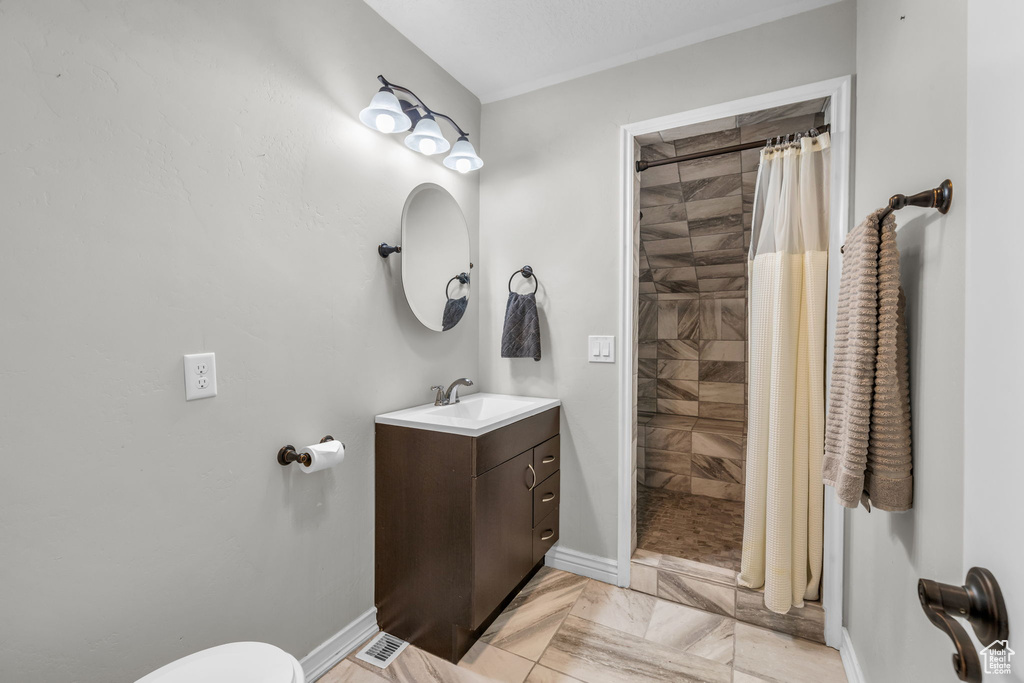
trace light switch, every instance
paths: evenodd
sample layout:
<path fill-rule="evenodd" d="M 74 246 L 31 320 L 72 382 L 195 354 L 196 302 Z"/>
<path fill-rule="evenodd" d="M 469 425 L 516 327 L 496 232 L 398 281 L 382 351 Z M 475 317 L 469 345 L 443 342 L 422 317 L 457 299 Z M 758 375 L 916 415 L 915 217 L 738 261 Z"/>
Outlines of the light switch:
<path fill-rule="evenodd" d="M 615 351 L 614 336 L 603 336 L 591 335 L 588 339 L 588 358 L 589 362 L 598 363 L 615 363 Z"/>

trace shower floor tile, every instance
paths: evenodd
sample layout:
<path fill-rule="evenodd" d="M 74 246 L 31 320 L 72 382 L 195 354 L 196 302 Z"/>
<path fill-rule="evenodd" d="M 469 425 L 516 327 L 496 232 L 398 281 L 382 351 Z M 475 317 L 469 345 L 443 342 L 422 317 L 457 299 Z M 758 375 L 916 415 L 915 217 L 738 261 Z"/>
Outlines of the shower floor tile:
<path fill-rule="evenodd" d="M 637 484 L 637 548 L 739 571 L 743 531 L 744 504 L 740 502 L 707 497 L 657 488 L 651 488 Z"/>

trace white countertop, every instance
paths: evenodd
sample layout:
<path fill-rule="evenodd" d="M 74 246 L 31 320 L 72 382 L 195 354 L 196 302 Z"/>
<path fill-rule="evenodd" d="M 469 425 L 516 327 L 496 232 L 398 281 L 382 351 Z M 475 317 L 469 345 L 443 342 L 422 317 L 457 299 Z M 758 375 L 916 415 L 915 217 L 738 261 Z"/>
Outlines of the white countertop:
<path fill-rule="evenodd" d="M 375 423 L 414 428 L 473 437 L 477 437 L 504 426 L 561 405 L 559 399 L 480 393 L 462 396 L 460 403 L 447 406 L 436 406 L 431 403 L 375 416 Z"/>

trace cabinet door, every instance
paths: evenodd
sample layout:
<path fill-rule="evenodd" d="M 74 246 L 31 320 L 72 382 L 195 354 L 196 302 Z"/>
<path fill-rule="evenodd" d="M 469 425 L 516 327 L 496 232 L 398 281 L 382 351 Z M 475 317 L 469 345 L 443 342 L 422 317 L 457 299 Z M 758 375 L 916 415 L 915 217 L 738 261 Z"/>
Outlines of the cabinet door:
<path fill-rule="evenodd" d="M 473 479 L 474 537 L 473 601 L 469 627 L 474 628 L 481 624 L 526 575 L 533 566 L 532 507 L 533 494 L 530 488 L 535 482 L 531 469 L 533 453 L 530 449 Z"/>

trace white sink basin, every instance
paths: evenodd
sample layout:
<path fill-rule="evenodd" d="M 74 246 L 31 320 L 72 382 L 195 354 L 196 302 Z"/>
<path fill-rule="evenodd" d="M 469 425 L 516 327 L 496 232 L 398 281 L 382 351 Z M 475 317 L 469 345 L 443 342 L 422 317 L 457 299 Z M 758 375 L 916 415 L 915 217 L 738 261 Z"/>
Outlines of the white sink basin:
<path fill-rule="evenodd" d="M 376 416 L 375 423 L 407 427 L 475 437 L 560 405 L 560 399 L 526 397 L 483 393 L 477 393 L 461 397 L 460 403 L 447 406 L 434 406 L 432 403 Z"/>

